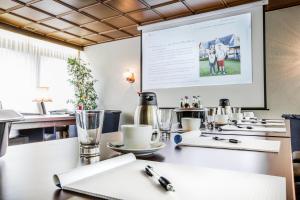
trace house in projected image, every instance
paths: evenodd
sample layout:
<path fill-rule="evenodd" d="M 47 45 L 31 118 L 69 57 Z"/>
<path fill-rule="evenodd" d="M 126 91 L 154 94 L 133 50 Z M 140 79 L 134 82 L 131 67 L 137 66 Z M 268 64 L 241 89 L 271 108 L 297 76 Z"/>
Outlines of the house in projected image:
<path fill-rule="evenodd" d="M 210 49 L 215 49 L 218 47 L 217 46 L 221 45 L 223 50 L 225 51 L 227 55 L 227 59 L 234 60 L 240 60 L 240 37 L 235 34 L 231 34 L 220 38 L 216 38 L 216 39 L 210 41 L 202 42 L 199 44 L 199 48 L 200 52 L 199 53 L 200 59 L 203 59 L 208 58 L 208 54 Z"/>

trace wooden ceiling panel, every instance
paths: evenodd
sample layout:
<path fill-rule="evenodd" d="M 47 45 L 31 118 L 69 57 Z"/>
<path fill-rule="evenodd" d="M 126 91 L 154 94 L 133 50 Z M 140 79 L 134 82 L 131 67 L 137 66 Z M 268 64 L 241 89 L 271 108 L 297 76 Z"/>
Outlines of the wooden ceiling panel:
<path fill-rule="evenodd" d="M 14 13 L 29 19 L 36 21 L 42 20 L 50 17 L 50 16 L 41 12 L 35 10 L 29 7 L 22 7 L 22 8 L 12 11 Z"/>
<path fill-rule="evenodd" d="M 65 41 L 70 40 L 74 38 L 76 38 L 76 37 L 67 33 L 62 32 L 58 31 L 56 32 L 54 32 L 47 35 L 50 37 L 57 38 L 57 39 Z"/>
<path fill-rule="evenodd" d="M 133 35 L 140 35 L 140 32 L 138 31 L 136 26 L 130 26 L 132 27 L 128 27 L 121 29 Z"/>
<path fill-rule="evenodd" d="M 89 31 L 78 27 L 72 27 L 74 28 L 67 29 L 66 32 L 81 36 L 92 34 L 93 33 Z"/>
<path fill-rule="evenodd" d="M 111 18 L 110 18 L 104 21 L 107 22 L 108 22 L 108 23 L 113 25 L 117 27 L 123 27 L 132 25 L 136 24 L 134 22 L 126 17 L 122 16 L 117 17 Z"/>
<path fill-rule="evenodd" d="M 41 1 L 39 0 L 20 0 L 21 2 L 28 3 L 36 1 Z"/>
<path fill-rule="evenodd" d="M 14 2 L 10 0 L 0 0 L 0 8 L 5 10 L 19 5 L 19 4 Z"/>
<path fill-rule="evenodd" d="M 55 18 L 50 20 L 49 20 L 42 22 L 42 23 L 58 29 L 66 29 L 72 27 L 72 24 L 70 24 L 61 20 Z"/>
<path fill-rule="evenodd" d="M 145 0 L 145 2 L 151 6 L 154 6 L 160 4 L 171 2 L 173 0 Z"/>
<path fill-rule="evenodd" d="M 27 25 L 26 25 L 25 29 L 28 29 L 26 30 L 37 32 L 41 34 L 48 34 L 55 31 L 55 29 L 50 28 L 46 26 L 44 26 L 40 24 L 35 23 L 31 23 Z"/>
<path fill-rule="evenodd" d="M 61 0 L 61 1 L 70 5 L 77 8 L 81 8 L 87 6 L 97 3 L 97 1 L 95 0 Z"/>
<path fill-rule="evenodd" d="M 110 17 L 118 15 L 118 13 L 110 8 L 102 4 L 97 4 L 99 5 L 92 6 L 85 9 L 83 9 L 81 10 L 96 17 L 99 19 L 107 18 Z"/>
<path fill-rule="evenodd" d="M 222 2 L 221 0 L 203 0 L 199 1 L 191 0 L 186 0 L 186 3 L 195 11 L 205 10 L 209 10 L 215 8 L 224 8 L 225 6 Z"/>
<path fill-rule="evenodd" d="M 142 9 L 147 7 L 139 1 L 137 0 L 111 0 L 107 2 L 109 3 L 108 4 L 114 7 L 123 12 L 130 12 L 136 10 Z"/>
<path fill-rule="evenodd" d="M 100 33 L 106 31 L 113 30 L 113 28 L 111 28 L 111 27 L 104 24 L 100 22 L 96 22 L 98 21 L 94 22 L 83 25 L 83 27 L 85 27 L 98 32 Z"/>
<path fill-rule="evenodd" d="M 65 19 L 74 23 L 82 25 L 83 24 L 84 24 L 94 21 L 94 20 L 86 16 L 76 12 L 72 12 L 74 13 L 71 13 L 62 17 L 61 18 Z"/>
<path fill-rule="evenodd" d="M 76 44 L 80 46 L 87 46 L 93 44 L 97 43 L 96 42 L 92 42 L 81 38 L 73 38 L 75 39 L 71 39 L 67 41 L 75 44 Z"/>
<path fill-rule="evenodd" d="M 32 6 L 33 6 L 40 9 L 52 14 L 57 15 L 71 11 L 70 9 L 62 5 L 51 0 L 43 0 L 41 1 L 36 2 L 38 3 L 33 3 Z"/>
<path fill-rule="evenodd" d="M 180 15 L 187 14 L 185 13 L 190 13 L 190 11 L 188 9 L 183 3 L 179 2 L 177 3 L 175 3 L 160 7 L 156 8 L 157 12 L 158 11 L 166 17 L 170 17 Z"/>
<path fill-rule="evenodd" d="M 7 13 L 0 15 L 0 21 L 4 23 L 13 25 L 18 27 L 21 26 L 25 26 L 26 24 L 30 24 L 31 22 L 27 20 L 20 17 L 15 16 Z"/>
<path fill-rule="evenodd" d="M 85 36 L 84 38 L 95 41 L 98 43 L 110 41 L 111 39 L 101 35 L 97 34 L 93 34 L 91 35 Z"/>
<path fill-rule="evenodd" d="M 12 26 L 22 29 L 42 35 L 64 41 L 74 46 L 74 44 L 80 47 L 140 35 L 137 26 L 144 25 L 189 15 L 220 9 L 253 2 L 259 0 L 0 0 L 0 23 L 9 24 L 6 26 Z M 272 10 L 300 4 L 300 0 L 269 0 L 268 10 Z"/>
<path fill-rule="evenodd" d="M 112 32 L 108 32 L 104 34 L 115 39 L 119 38 L 123 38 L 131 36 L 123 32 L 119 31 L 110 31 Z"/>
<path fill-rule="evenodd" d="M 298 5 L 300 5 L 300 1 L 298 0 L 269 0 L 269 5 L 267 7 L 268 10 L 272 10 L 288 7 Z M 299 18 L 298 21 L 300 20 Z"/>
<path fill-rule="evenodd" d="M 144 11 L 136 12 L 129 14 L 129 15 L 136 20 L 142 23 L 146 22 L 151 21 L 157 20 L 161 18 L 158 14 L 151 10 L 148 10 Z"/>
<path fill-rule="evenodd" d="M 229 6 L 235 6 L 249 3 L 257 1 L 258 0 L 226 0 L 226 4 Z"/>

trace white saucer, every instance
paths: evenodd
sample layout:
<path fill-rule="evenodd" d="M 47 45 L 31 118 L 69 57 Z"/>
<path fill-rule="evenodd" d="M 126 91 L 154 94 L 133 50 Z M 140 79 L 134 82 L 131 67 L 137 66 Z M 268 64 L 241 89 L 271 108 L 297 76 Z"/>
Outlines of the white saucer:
<path fill-rule="evenodd" d="M 145 156 L 150 155 L 159 150 L 165 147 L 166 145 L 164 144 L 166 143 L 160 142 L 156 144 L 151 144 L 150 148 L 144 149 L 132 149 L 126 148 L 123 146 L 118 147 L 118 145 L 122 145 L 122 143 L 120 142 L 109 142 L 108 144 L 107 142 L 107 147 L 115 151 L 122 153 L 132 153 L 136 155 L 137 156 Z"/>

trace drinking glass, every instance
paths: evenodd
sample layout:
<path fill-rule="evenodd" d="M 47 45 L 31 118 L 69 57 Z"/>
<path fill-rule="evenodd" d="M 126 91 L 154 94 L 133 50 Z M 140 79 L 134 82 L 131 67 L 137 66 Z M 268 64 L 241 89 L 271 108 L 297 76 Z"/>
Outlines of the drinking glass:
<path fill-rule="evenodd" d="M 207 128 L 211 130 L 213 130 L 215 126 L 215 115 L 217 111 L 217 108 L 208 108 L 207 113 Z"/>
<path fill-rule="evenodd" d="M 243 114 L 241 112 L 241 108 L 239 107 L 232 107 L 232 113 L 230 117 L 231 123 L 232 121 L 235 125 L 238 121 L 242 120 L 243 116 Z"/>
<path fill-rule="evenodd" d="M 78 135 L 78 139 L 80 144 L 80 154 L 81 158 L 88 158 L 99 157 L 100 155 L 100 148 L 99 146 L 100 138 L 102 131 L 103 122 L 104 116 L 104 110 L 80 110 L 76 111 L 76 122 Z"/>
<path fill-rule="evenodd" d="M 241 107 L 232 107 L 232 113 L 241 113 Z"/>
<path fill-rule="evenodd" d="M 170 135 L 172 124 L 173 113 L 174 109 L 165 108 L 161 108 L 157 110 L 158 114 L 158 120 L 159 128 L 163 135 L 163 137 L 168 137 Z"/>

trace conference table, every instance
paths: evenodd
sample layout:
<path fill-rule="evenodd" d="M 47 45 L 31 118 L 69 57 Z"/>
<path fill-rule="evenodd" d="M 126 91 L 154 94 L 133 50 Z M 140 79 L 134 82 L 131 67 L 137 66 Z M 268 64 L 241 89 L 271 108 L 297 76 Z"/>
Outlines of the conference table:
<path fill-rule="evenodd" d="M 52 178 L 53 174 L 67 171 L 84 164 L 79 157 L 79 147 L 77 138 L 69 138 L 59 140 L 20 145 L 13 146 L 9 146 L 6 155 L 0 159 L 0 179 L 1 183 L 0 192 L 0 199 L 95 199 L 95 198 L 71 192 L 61 190 L 54 185 Z M 165 139 L 166 147 L 157 152 L 152 156 L 140 158 L 140 159 L 196 166 L 263 174 L 286 177 L 286 184 L 287 200 L 295 200 L 295 195 L 292 160 L 291 153 L 291 143 L 287 133 L 282 133 L 283 137 L 277 134 L 273 137 L 271 133 L 258 134 L 258 136 L 241 134 L 237 136 L 236 131 L 234 137 L 238 138 L 245 137 L 281 141 L 280 153 L 273 153 L 233 150 L 195 147 L 176 147 L 172 139 L 174 134 L 171 135 L 171 139 Z M 119 155 L 121 155 L 106 147 L 107 142 L 116 141 L 121 140 L 121 134 L 120 132 L 102 134 L 100 147 L 101 153 L 101 161 Z M 221 137 L 233 137 L 228 134 Z"/>

